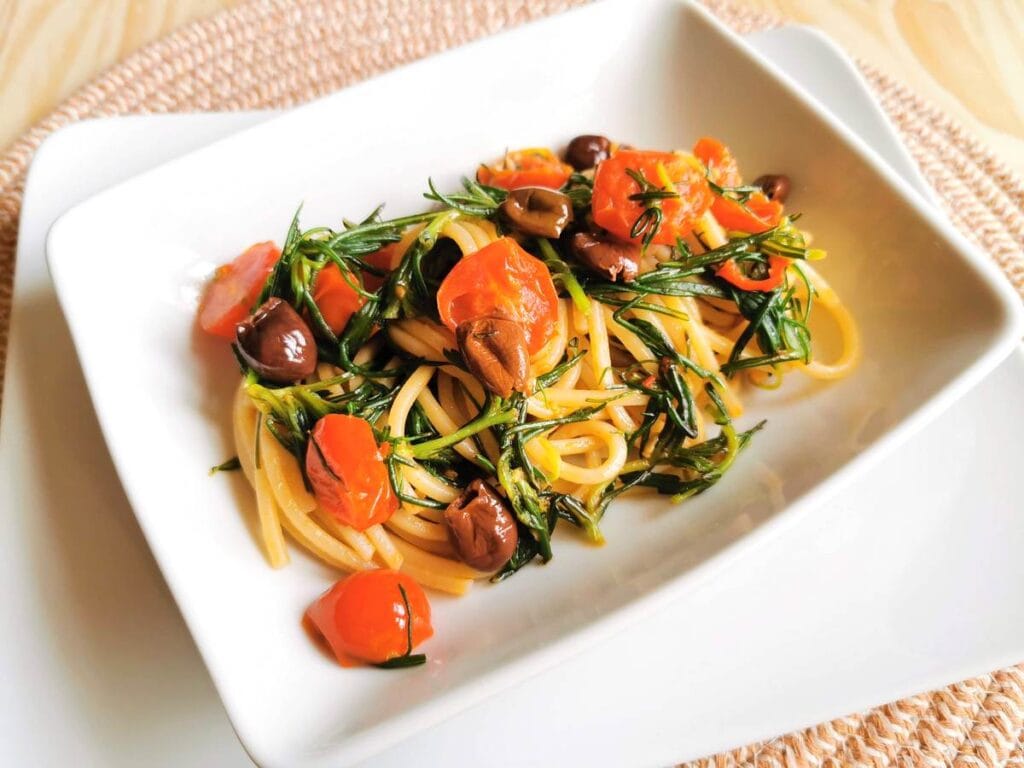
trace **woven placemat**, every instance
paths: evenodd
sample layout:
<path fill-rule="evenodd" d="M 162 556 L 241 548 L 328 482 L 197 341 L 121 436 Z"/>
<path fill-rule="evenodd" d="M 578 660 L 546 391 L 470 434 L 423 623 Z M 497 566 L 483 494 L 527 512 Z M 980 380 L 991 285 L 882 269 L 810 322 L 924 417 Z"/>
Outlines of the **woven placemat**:
<path fill-rule="evenodd" d="M 0 361 L 4 357 L 10 313 L 14 252 L 25 173 L 35 149 L 54 130 L 86 117 L 181 111 L 251 109 L 294 105 L 418 58 L 525 21 L 581 4 L 584 0 L 273 0 L 254 0 L 191 25 L 129 57 L 76 94 L 12 145 L 0 160 Z M 1021 665 L 765 742 L 691 764 L 697 766 L 919 766 L 1024 766 L 1024 669 Z M 1024 182 L 950 118 L 866 63 L 861 69 L 956 224 L 972 240 L 993 257 L 1024 296 Z M 780 20 L 738 9 L 724 0 L 705 0 L 724 21 L 741 33 L 777 26 Z"/>

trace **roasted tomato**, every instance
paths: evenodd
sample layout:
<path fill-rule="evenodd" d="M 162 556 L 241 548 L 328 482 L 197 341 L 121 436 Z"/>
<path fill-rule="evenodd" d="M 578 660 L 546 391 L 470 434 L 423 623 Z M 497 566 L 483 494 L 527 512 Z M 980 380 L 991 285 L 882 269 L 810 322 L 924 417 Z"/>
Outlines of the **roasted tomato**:
<path fill-rule="evenodd" d="M 371 266 L 389 273 L 396 267 L 397 243 L 391 243 L 365 256 L 362 260 Z M 365 271 L 363 277 L 366 291 L 375 291 L 383 285 L 385 278 Z"/>
<path fill-rule="evenodd" d="M 355 666 L 361 663 L 382 664 L 410 654 L 413 649 L 433 635 L 430 605 L 422 588 L 411 576 L 391 570 L 368 570 L 353 574 L 335 584 L 307 609 L 306 616 L 328 645 L 342 666 Z"/>
<path fill-rule="evenodd" d="M 721 225 L 729 229 L 751 233 L 763 232 L 777 225 L 782 217 L 783 207 L 780 201 L 772 201 L 762 192 L 756 192 L 743 204 L 729 197 L 716 195 L 711 207 L 712 213 Z M 742 182 L 735 158 L 726 146 L 714 138 L 704 137 L 697 141 L 694 147 L 694 154 L 707 167 L 710 180 L 722 187 L 739 187 Z"/>
<path fill-rule="evenodd" d="M 508 152 L 500 163 L 493 166 L 481 165 L 477 173 L 477 180 L 482 184 L 511 190 L 523 187 L 540 187 L 559 189 L 564 185 L 573 171 L 572 166 L 562 162 L 547 148 L 531 148 Z"/>
<path fill-rule="evenodd" d="M 341 414 L 331 414 L 320 418 L 311 432 L 306 455 L 306 471 L 317 500 L 322 508 L 341 522 L 360 531 L 388 520 L 398 507 L 398 501 L 391 486 L 386 465 L 369 423 L 358 417 Z"/>
<path fill-rule="evenodd" d="M 593 218 L 595 223 L 620 239 L 630 240 L 634 225 L 647 207 L 643 202 L 629 198 L 641 192 L 640 185 L 626 171 L 638 172 L 655 188 L 677 192 L 678 198 L 661 199 L 662 221 L 652 242 L 659 244 L 674 245 L 677 238 L 690 232 L 694 224 L 711 205 L 712 196 L 702 170 L 693 159 L 679 154 L 651 151 L 621 150 L 599 164 L 595 174 L 592 201 Z"/>
<path fill-rule="evenodd" d="M 343 275 L 341 270 L 335 263 L 330 263 L 319 271 L 314 282 L 312 297 L 323 317 L 325 322 L 334 334 L 341 334 L 352 315 L 361 308 L 365 301 L 352 285 L 356 280 L 354 275 Z"/>
<path fill-rule="evenodd" d="M 247 317 L 281 254 L 273 242 L 263 242 L 251 246 L 231 262 L 218 268 L 200 303 L 198 314 L 199 322 L 204 331 L 231 341 L 235 339 L 237 325 Z"/>
<path fill-rule="evenodd" d="M 782 218 L 784 208 L 780 202 L 770 200 L 762 192 L 754 192 L 746 202 L 742 203 L 727 197 L 716 196 L 711 209 L 716 220 L 725 228 L 754 234 L 764 232 L 778 225 Z"/>
<path fill-rule="evenodd" d="M 786 270 L 791 260 L 780 256 L 772 255 L 768 257 L 768 275 L 763 278 L 753 278 L 746 275 L 736 261 L 731 259 L 723 263 L 717 270 L 717 275 L 744 291 L 771 291 L 783 284 Z"/>
<path fill-rule="evenodd" d="M 485 317 L 498 317 L 516 322 L 522 326 L 530 354 L 538 352 L 553 334 L 557 320 L 557 294 L 548 268 L 539 260 L 527 253 L 515 240 L 506 237 L 492 243 L 460 260 L 444 279 L 437 294 L 437 306 L 441 320 L 454 332 L 460 323 Z"/>
<path fill-rule="evenodd" d="M 319 271 L 314 282 L 312 296 L 328 326 L 336 336 L 343 331 L 352 315 L 364 305 L 365 299 L 356 290 L 354 286 L 356 278 L 352 275 L 343 275 L 341 270 L 333 261 Z M 368 264 L 381 270 L 388 271 L 392 270 L 395 251 L 393 243 L 367 255 L 363 260 Z M 362 275 L 364 290 L 374 292 L 383 284 L 384 278 L 372 273 L 364 271 Z"/>
<path fill-rule="evenodd" d="M 741 185 L 741 178 L 735 158 L 729 149 L 717 139 L 706 137 L 697 140 L 692 153 L 707 167 L 711 181 L 723 187 L 735 187 Z"/>

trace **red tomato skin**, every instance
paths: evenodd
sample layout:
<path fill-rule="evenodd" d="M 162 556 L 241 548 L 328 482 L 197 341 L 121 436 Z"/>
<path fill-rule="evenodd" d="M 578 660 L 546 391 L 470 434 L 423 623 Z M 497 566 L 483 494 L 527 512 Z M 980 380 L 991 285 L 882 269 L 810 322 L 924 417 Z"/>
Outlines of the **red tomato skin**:
<path fill-rule="evenodd" d="M 781 202 L 774 200 L 770 200 L 767 196 L 762 193 L 756 193 L 751 196 L 746 205 L 749 210 L 772 227 L 777 226 L 781 221 L 783 217 L 784 207 Z"/>
<path fill-rule="evenodd" d="M 639 192 L 637 182 L 625 173 L 627 169 L 638 171 L 657 188 L 664 186 L 656 169 L 660 162 L 664 167 L 681 198 L 662 200 L 663 221 L 652 243 L 674 245 L 677 237 L 686 236 L 692 229 L 694 224 L 711 205 L 712 195 L 702 172 L 687 160 L 673 153 L 631 150 L 620 150 L 598 165 L 595 174 L 592 201 L 592 212 L 595 223 L 622 240 L 641 240 L 630 236 L 631 230 L 646 207 L 640 202 L 629 200 L 629 196 Z"/>
<path fill-rule="evenodd" d="M 371 266 L 389 272 L 393 270 L 396 266 L 397 243 L 391 243 L 365 256 L 363 260 Z M 363 276 L 364 285 L 367 291 L 375 291 L 383 285 L 385 278 L 364 271 Z"/>
<path fill-rule="evenodd" d="M 529 352 L 533 354 L 540 350 L 554 333 L 558 314 L 558 296 L 549 271 L 543 263 L 525 251 L 514 239 L 502 238 L 463 258 L 444 279 L 437 294 L 437 305 L 441 321 L 454 331 L 461 322 L 487 316 L 497 316 L 518 322 L 523 326 Z"/>
<path fill-rule="evenodd" d="M 716 219 L 723 227 L 754 234 L 766 231 L 777 225 L 782 217 L 783 207 L 781 203 L 769 200 L 763 193 L 756 193 L 744 204 L 716 195 L 711 210 Z M 740 185 L 742 181 L 735 158 L 729 149 L 718 140 L 710 137 L 703 137 L 696 142 L 693 153 L 707 167 L 711 181 L 723 187 L 735 187 Z"/>
<path fill-rule="evenodd" d="M 749 291 L 771 291 L 783 284 L 785 273 L 790 260 L 780 256 L 772 255 L 768 257 L 769 275 L 765 278 L 758 280 L 745 276 L 735 261 L 731 259 L 723 263 L 717 270 L 717 275 L 742 290 Z"/>
<path fill-rule="evenodd" d="M 569 178 L 569 173 L 565 172 L 559 168 L 553 167 L 546 169 L 542 168 L 523 170 L 507 170 L 495 172 L 486 183 L 491 186 L 502 188 L 510 191 L 525 187 L 541 187 L 559 190 Z"/>
<path fill-rule="evenodd" d="M 745 204 L 720 196 L 716 196 L 711 208 L 713 216 L 724 228 L 755 234 L 764 232 L 778 225 L 781 220 L 783 212 L 783 204 L 770 200 L 762 193 L 754 193 Z"/>
<path fill-rule="evenodd" d="M 314 282 L 312 297 L 325 321 L 335 335 L 341 334 L 352 315 L 362 307 L 365 301 L 348 282 L 337 265 L 331 262 L 319 271 Z M 355 280 L 355 277 L 350 275 L 348 279 Z"/>
<path fill-rule="evenodd" d="M 574 170 L 571 166 L 558 160 L 549 149 L 528 149 L 508 153 L 500 166 L 494 167 L 483 165 L 478 169 L 477 179 L 480 183 L 509 190 L 532 186 L 559 189 L 566 183 Z"/>
<path fill-rule="evenodd" d="M 213 279 L 208 286 L 199 305 L 198 316 L 200 326 L 205 332 L 234 342 L 237 324 L 247 317 L 280 256 L 281 252 L 273 242 L 267 241 L 253 245 L 229 263 L 218 268 Z"/>
<path fill-rule="evenodd" d="M 352 315 L 365 304 L 365 300 L 343 276 L 340 268 L 332 262 L 321 269 L 314 282 L 312 296 L 328 326 L 336 336 L 343 331 Z M 392 243 L 377 250 L 364 257 L 366 263 L 376 268 L 390 272 L 394 267 L 396 244 Z M 371 292 L 376 291 L 383 285 L 385 278 L 364 270 L 362 275 L 364 290 Z"/>
<path fill-rule="evenodd" d="M 710 179 L 721 187 L 735 187 L 741 185 L 741 178 L 735 158 L 729 149 L 718 140 L 710 137 L 703 137 L 696 142 L 692 153 L 708 168 Z"/>
<path fill-rule="evenodd" d="M 348 667 L 364 663 L 381 663 L 410 651 L 405 605 L 398 587 L 404 589 L 411 613 L 412 647 L 416 647 L 433 635 L 429 602 L 422 588 L 411 576 L 392 570 L 369 570 L 353 574 L 337 582 L 307 609 L 306 617 L 323 637 L 341 665 Z"/>
<path fill-rule="evenodd" d="M 387 469 L 369 423 L 358 417 L 342 414 L 329 414 L 318 421 L 312 430 L 306 456 L 307 476 L 320 506 L 344 524 L 362 531 L 376 524 L 386 522 L 398 508 L 399 504 L 389 481 Z"/>

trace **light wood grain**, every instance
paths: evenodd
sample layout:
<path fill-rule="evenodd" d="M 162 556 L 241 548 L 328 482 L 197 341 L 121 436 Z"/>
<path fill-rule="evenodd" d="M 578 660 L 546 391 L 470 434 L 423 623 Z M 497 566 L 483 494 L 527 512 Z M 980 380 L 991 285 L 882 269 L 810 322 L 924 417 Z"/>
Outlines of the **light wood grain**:
<path fill-rule="evenodd" d="M 849 52 L 913 87 L 919 93 L 959 120 L 1017 170 L 1024 173 L 1024 0 L 740 0 L 744 6 L 821 28 Z"/>
<path fill-rule="evenodd" d="M 1024 174 L 1024 0 L 733 0 L 739 4 L 821 28 L 847 50 L 906 83 L 961 121 L 1016 169 Z M 143 44 L 192 19 L 233 4 L 236 0 L 0 0 L 0 148 L 8 143 L 80 85 Z"/>
<path fill-rule="evenodd" d="M 62 100 L 77 88 L 140 46 L 191 20 L 233 4 L 225 0 L 0 0 L 0 147 L 5 146 L 34 122 L 47 114 Z"/>

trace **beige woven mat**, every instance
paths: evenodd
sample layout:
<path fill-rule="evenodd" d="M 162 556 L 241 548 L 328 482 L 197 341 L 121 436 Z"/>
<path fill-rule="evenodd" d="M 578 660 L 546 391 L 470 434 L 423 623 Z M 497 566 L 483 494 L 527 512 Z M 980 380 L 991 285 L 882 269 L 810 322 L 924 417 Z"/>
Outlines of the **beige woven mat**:
<path fill-rule="evenodd" d="M 582 0 L 321 0 L 251 0 L 235 9 L 191 25 L 134 55 L 79 92 L 10 147 L 0 161 L 0 361 L 6 348 L 17 223 L 25 173 L 34 151 L 50 132 L 83 118 L 131 113 L 244 109 L 287 106 L 311 99 L 379 72 L 518 23 L 580 4 Z M 1024 669 L 1021 665 L 742 749 L 695 763 L 702 766 L 935 765 L 1024 767 Z M 1024 294 L 1024 182 L 954 122 L 893 80 L 862 62 L 862 70 L 957 225 L 998 262 Z M 742 33 L 777 25 L 779 21 L 735 9 L 724 0 L 706 0 L 721 18 Z"/>

